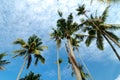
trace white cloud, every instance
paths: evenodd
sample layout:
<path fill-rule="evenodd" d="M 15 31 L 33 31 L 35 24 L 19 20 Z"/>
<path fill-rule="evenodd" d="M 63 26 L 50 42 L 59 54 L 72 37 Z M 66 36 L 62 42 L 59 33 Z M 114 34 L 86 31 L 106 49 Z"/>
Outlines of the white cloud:
<path fill-rule="evenodd" d="M 120 75 L 118 75 L 118 77 L 114 80 L 120 80 Z"/>

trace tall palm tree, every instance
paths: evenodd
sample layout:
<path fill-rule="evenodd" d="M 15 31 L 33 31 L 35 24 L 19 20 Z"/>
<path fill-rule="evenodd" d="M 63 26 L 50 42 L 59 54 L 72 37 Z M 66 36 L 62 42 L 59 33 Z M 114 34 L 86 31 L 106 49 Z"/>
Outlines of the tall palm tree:
<path fill-rule="evenodd" d="M 23 70 L 25 65 L 26 65 L 26 61 L 27 63 L 26 69 L 27 68 L 28 69 L 32 61 L 32 57 L 33 55 L 35 59 L 35 63 L 34 63 L 36 66 L 39 60 L 43 63 L 45 62 L 45 58 L 41 55 L 41 51 L 42 51 L 46 48 L 48 47 L 46 46 L 42 46 L 42 42 L 40 38 L 35 35 L 32 35 L 32 37 L 31 35 L 26 43 L 23 39 L 16 39 L 18 40 L 14 41 L 14 44 L 18 44 L 21 45 L 22 49 L 18 50 L 16 50 L 14 51 L 15 55 L 14 57 L 23 56 L 24 56 L 24 62 L 17 77 L 17 80 L 19 80 L 19 78 Z"/>
<path fill-rule="evenodd" d="M 41 80 L 40 76 L 41 78 L 41 75 L 39 74 L 34 74 L 34 72 L 30 71 L 28 75 L 27 74 L 24 78 L 18 79 L 21 80 Z"/>
<path fill-rule="evenodd" d="M 57 30 L 61 32 L 61 36 L 60 34 L 61 39 L 66 39 L 67 41 L 66 49 L 67 49 L 68 56 L 70 60 L 71 63 L 76 75 L 76 80 L 82 80 L 82 78 L 78 67 L 78 63 L 77 62 L 74 54 L 72 45 L 71 44 L 71 38 L 75 32 L 77 32 L 79 30 L 78 25 L 76 22 L 73 22 L 73 18 L 72 13 L 69 15 L 67 19 L 64 19 L 60 13 L 59 12 L 59 16 L 62 18 L 58 19 L 57 24 Z"/>
<path fill-rule="evenodd" d="M 61 32 L 59 30 L 55 30 L 53 27 L 53 33 L 51 33 L 51 38 L 54 39 L 55 39 L 57 48 L 57 61 L 58 73 L 58 80 L 61 80 L 60 67 L 59 59 L 60 61 L 59 56 L 59 50 L 61 43 Z"/>
<path fill-rule="evenodd" d="M 78 34 L 75 34 L 75 38 L 72 38 L 71 43 L 73 47 L 74 52 L 76 50 L 78 54 L 78 56 L 80 60 L 82 65 L 79 65 L 79 70 L 81 71 L 81 75 L 83 80 L 86 80 L 87 78 L 91 78 L 91 80 L 94 80 L 92 76 L 85 63 L 83 60 L 81 54 L 80 56 L 79 48 L 80 46 L 79 45 L 81 41 L 83 41 L 84 36 L 85 37 L 92 36 L 90 35 L 86 35 L 80 34 L 82 35 Z M 86 74 L 83 69 L 83 68 L 84 66 L 84 68 L 87 72 Z M 88 77 L 88 76 L 89 76 L 90 77 Z"/>
<path fill-rule="evenodd" d="M 0 70 L 4 70 L 5 69 L 4 65 L 9 64 L 7 63 L 11 63 L 6 60 L 3 60 L 4 56 L 6 56 L 6 54 L 5 53 L 1 53 L 0 56 Z"/>
<path fill-rule="evenodd" d="M 96 39 L 96 43 L 98 48 L 101 50 L 105 49 L 104 48 L 103 43 L 103 39 L 104 39 L 108 42 L 112 49 L 115 53 L 115 54 L 120 61 L 120 57 L 115 48 L 112 44 L 111 41 L 115 43 L 116 45 L 120 47 L 119 38 L 119 37 L 109 30 L 116 30 L 120 29 L 120 25 L 112 24 L 106 24 L 105 22 L 107 17 L 109 5 L 104 11 L 102 15 L 98 17 L 96 15 L 95 18 L 92 14 L 90 17 L 90 18 L 84 13 L 84 14 L 88 19 L 83 21 L 82 25 L 81 23 L 80 25 L 84 27 L 84 31 L 86 32 L 87 31 L 89 35 L 93 35 L 92 36 L 88 36 L 85 42 L 87 46 L 89 46 L 91 42 L 95 39 Z M 82 6 L 82 10 L 80 6 L 77 10 L 78 12 L 78 15 L 82 13 L 82 12 L 85 12 L 85 8 L 86 7 Z"/>

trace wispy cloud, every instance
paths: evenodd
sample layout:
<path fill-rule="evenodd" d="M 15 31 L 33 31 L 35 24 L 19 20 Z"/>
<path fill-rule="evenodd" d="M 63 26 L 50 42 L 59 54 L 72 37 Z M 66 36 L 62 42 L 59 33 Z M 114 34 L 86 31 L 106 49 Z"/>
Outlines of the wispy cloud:
<path fill-rule="evenodd" d="M 120 75 L 118 75 L 118 77 L 114 80 L 120 80 Z"/>

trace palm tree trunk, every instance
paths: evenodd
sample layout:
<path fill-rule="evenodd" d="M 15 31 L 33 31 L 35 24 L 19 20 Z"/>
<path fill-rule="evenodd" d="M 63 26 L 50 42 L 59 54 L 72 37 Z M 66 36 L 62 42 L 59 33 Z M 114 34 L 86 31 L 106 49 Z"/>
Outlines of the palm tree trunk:
<path fill-rule="evenodd" d="M 117 57 L 120 62 L 120 57 L 116 50 L 111 43 L 108 38 L 104 35 L 103 35 L 106 40 L 109 44 L 115 53 L 115 54 Z"/>
<path fill-rule="evenodd" d="M 60 68 L 59 57 L 59 48 L 57 48 L 57 60 L 58 72 L 58 80 L 61 80 Z"/>
<path fill-rule="evenodd" d="M 94 80 L 90 72 L 87 67 L 87 66 L 83 60 L 78 50 L 78 55 L 82 63 L 89 75 L 91 79 L 92 80 Z"/>
<path fill-rule="evenodd" d="M 20 76 L 26 64 L 27 60 L 27 55 L 24 60 L 23 65 L 22 64 L 21 68 L 19 72 L 16 80 L 19 80 L 20 78 Z"/>
<path fill-rule="evenodd" d="M 67 39 L 67 42 L 69 50 L 68 55 L 70 59 L 70 61 L 72 65 L 76 75 L 76 80 L 82 80 L 82 75 L 81 77 L 80 71 L 77 64 L 73 50 L 72 46 L 71 45 L 70 39 Z"/>

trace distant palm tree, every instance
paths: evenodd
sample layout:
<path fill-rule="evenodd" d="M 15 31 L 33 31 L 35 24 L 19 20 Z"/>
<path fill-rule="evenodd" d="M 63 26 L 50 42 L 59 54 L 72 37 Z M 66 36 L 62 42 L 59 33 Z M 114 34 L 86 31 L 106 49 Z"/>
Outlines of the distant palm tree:
<path fill-rule="evenodd" d="M 94 39 L 96 39 L 96 43 L 98 48 L 101 50 L 105 49 L 104 48 L 103 43 L 103 39 L 105 39 L 109 44 L 115 53 L 115 54 L 120 61 L 120 57 L 116 50 L 112 44 L 111 41 L 115 43 L 116 45 L 120 47 L 119 38 L 119 37 L 112 32 L 110 31 L 112 30 L 116 30 L 120 29 L 120 25 L 118 24 L 119 25 L 113 24 L 106 24 L 105 21 L 107 17 L 109 5 L 104 11 L 102 15 L 99 17 L 91 15 L 90 18 L 84 13 L 83 14 L 88 18 L 87 20 L 83 20 L 83 21 L 84 22 L 79 25 L 84 26 L 83 31 L 85 32 L 87 31 L 89 35 L 93 35 L 92 36 L 88 36 L 85 42 L 88 47 Z M 82 13 L 83 12 L 85 12 L 85 7 L 84 5 L 82 6 L 77 9 L 78 13 L 78 15 Z"/>
<path fill-rule="evenodd" d="M 40 76 L 41 78 L 41 75 L 39 74 L 35 74 L 31 71 L 32 72 L 28 72 L 30 73 L 23 78 L 19 79 L 20 80 L 41 80 Z"/>
<path fill-rule="evenodd" d="M 7 55 L 5 53 L 1 53 L 0 56 L 0 70 L 4 70 L 5 69 L 4 65 L 9 64 L 7 63 L 11 63 L 6 60 L 3 60 L 3 57 Z"/>
<path fill-rule="evenodd" d="M 51 38 L 54 39 L 55 39 L 57 47 L 57 60 L 58 72 L 58 80 L 61 80 L 60 67 L 59 59 L 60 61 L 59 56 L 59 50 L 61 43 L 61 32 L 59 30 L 55 30 L 53 27 L 53 33 L 51 33 Z"/>
<path fill-rule="evenodd" d="M 14 51 L 15 55 L 14 57 L 23 56 L 24 56 L 25 60 L 24 58 L 24 62 L 18 75 L 17 80 L 19 80 L 19 78 L 22 72 L 24 67 L 26 64 L 27 61 L 27 67 L 26 68 L 28 69 L 32 61 L 32 55 L 33 55 L 35 59 L 35 63 L 33 64 L 37 65 L 39 59 L 43 64 L 45 61 L 44 56 L 43 58 L 40 51 L 42 51 L 48 47 L 46 46 L 42 46 L 42 42 L 40 38 L 35 35 L 33 35 L 29 37 L 28 42 L 26 42 L 22 39 L 16 39 L 18 40 L 14 41 L 14 44 L 20 44 L 22 48 L 23 49 L 17 50 Z"/>
<path fill-rule="evenodd" d="M 111 3 L 115 3 L 120 2 L 120 0 L 98 0 L 96 1 L 102 2 Z M 91 0 L 91 4 L 93 1 L 95 0 Z"/>

